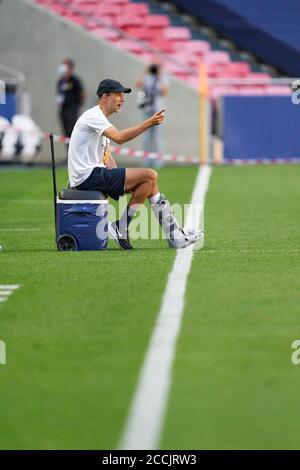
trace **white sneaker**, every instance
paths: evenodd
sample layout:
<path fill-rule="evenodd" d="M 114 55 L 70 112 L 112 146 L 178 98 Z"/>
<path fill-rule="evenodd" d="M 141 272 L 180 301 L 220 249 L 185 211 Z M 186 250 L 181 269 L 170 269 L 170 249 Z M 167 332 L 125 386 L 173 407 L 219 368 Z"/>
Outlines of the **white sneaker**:
<path fill-rule="evenodd" d="M 204 231 L 200 229 L 184 229 L 184 231 L 186 235 L 187 236 L 194 237 L 192 236 L 196 237 L 196 240 L 202 239 L 204 236 Z"/>
<path fill-rule="evenodd" d="M 202 230 L 190 229 L 183 230 L 185 229 L 179 229 L 174 232 L 174 238 L 172 238 L 168 239 L 168 241 L 169 247 L 173 248 L 178 249 L 184 248 L 195 243 L 204 237 L 204 231 Z"/>

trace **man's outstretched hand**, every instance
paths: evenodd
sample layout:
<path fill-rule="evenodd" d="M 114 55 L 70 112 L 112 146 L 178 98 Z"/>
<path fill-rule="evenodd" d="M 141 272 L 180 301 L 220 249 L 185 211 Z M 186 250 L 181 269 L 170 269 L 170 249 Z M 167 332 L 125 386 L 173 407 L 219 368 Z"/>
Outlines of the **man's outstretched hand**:
<path fill-rule="evenodd" d="M 162 124 L 165 118 L 164 112 L 165 114 L 165 109 L 163 109 L 157 112 L 150 118 L 153 126 L 157 125 Z"/>

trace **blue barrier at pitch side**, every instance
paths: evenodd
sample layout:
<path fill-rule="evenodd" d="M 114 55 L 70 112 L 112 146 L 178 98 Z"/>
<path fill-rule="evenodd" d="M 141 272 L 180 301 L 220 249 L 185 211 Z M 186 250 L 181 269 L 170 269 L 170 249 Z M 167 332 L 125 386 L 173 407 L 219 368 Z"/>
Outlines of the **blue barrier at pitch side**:
<path fill-rule="evenodd" d="M 294 105 L 289 97 L 280 97 L 276 96 L 260 97 L 255 97 L 229 96 L 224 98 L 223 104 L 224 132 L 223 130 L 224 146 L 224 159 L 293 158 L 300 158 L 300 105 Z"/>
<path fill-rule="evenodd" d="M 7 118 L 10 122 L 12 118 L 16 113 L 17 107 L 17 98 L 15 93 L 6 93 L 5 96 L 5 102 L 4 104 L 0 104 L 0 116 Z"/>

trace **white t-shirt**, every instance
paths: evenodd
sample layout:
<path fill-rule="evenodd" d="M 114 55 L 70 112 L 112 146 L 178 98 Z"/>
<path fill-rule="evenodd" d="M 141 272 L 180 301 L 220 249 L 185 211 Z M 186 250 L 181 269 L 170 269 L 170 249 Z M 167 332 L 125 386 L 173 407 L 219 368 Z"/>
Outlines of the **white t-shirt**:
<path fill-rule="evenodd" d="M 87 179 L 95 167 L 105 167 L 102 160 L 105 149 L 109 143 L 109 139 L 102 135 L 105 130 L 112 125 L 103 113 L 99 106 L 97 105 L 92 108 L 87 110 L 80 116 L 75 125 L 70 140 L 68 154 L 68 169 L 70 186 L 73 187 L 77 186 Z"/>

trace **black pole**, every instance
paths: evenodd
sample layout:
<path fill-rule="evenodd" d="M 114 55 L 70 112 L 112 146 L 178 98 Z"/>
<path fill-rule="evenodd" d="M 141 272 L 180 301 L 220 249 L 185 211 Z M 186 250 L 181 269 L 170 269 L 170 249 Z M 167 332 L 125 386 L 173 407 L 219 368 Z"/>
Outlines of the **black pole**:
<path fill-rule="evenodd" d="M 56 241 L 57 239 L 57 195 L 56 176 L 56 167 L 55 163 L 54 144 L 53 134 L 52 132 L 49 136 L 50 141 L 51 155 L 52 169 L 53 183 L 54 201 L 54 205 L 55 225 L 55 229 Z"/>

